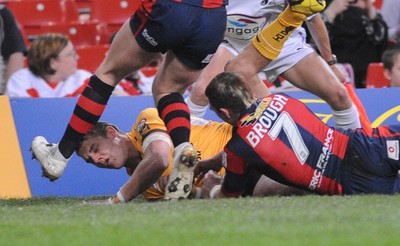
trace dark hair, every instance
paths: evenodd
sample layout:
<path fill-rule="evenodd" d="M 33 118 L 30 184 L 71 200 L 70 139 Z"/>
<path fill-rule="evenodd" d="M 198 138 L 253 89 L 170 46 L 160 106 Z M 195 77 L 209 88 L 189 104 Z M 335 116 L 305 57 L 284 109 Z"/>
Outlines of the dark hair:
<path fill-rule="evenodd" d="M 240 77 L 233 73 L 229 72 L 223 72 L 214 77 L 210 83 L 207 87 L 205 93 L 209 100 L 210 104 L 213 108 L 217 110 L 221 108 L 226 108 L 231 109 L 235 113 L 239 113 L 249 106 L 250 106 L 254 99 L 251 96 L 244 83 Z"/>
<path fill-rule="evenodd" d="M 117 130 L 118 132 L 122 133 L 122 131 L 115 125 L 105 122 L 99 121 L 101 122 L 96 123 L 89 131 L 89 132 L 84 135 L 81 142 L 78 145 L 76 149 L 77 150 L 79 150 L 81 146 L 84 141 L 94 137 L 102 137 L 106 138 L 107 136 L 107 132 L 106 128 L 110 126 Z"/>
<path fill-rule="evenodd" d="M 390 46 L 383 52 L 381 60 L 382 60 L 383 64 L 385 69 L 391 70 L 394 65 L 395 59 L 398 54 L 400 54 L 400 44 L 395 44 Z"/>

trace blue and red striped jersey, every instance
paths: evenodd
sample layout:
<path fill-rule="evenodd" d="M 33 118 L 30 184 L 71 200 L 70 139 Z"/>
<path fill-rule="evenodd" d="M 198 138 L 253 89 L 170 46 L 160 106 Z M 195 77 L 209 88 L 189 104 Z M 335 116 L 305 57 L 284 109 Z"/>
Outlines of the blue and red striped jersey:
<path fill-rule="evenodd" d="M 235 134 L 224 149 L 227 159 L 226 167 L 227 173 L 223 188 L 224 192 L 242 192 L 239 184 L 244 183 L 246 171 L 252 166 L 258 169 L 263 173 L 281 183 L 312 190 L 319 193 L 328 194 L 342 194 L 342 188 L 338 178 L 340 174 L 340 167 L 346 152 L 349 136 L 326 125 L 311 111 L 302 102 L 283 94 L 275 94 L 259 100 L 241 114 Z"/>
<path fill-rule="evenodd" d="M 172 1 L 190 5 L 196 6 L 204 8 L 218 8 L 222 6 L 226 6 L 227 5 L 229 0 L 169 0 Z M 157 1 L 158 0 L 141 0 L 143 5 L 148 7 L 146 7 L 146 9 L 149 9 L 149 5 L 150 6 L 154 5 Z"/>
<path fill-rule="evenodd" d="M 205 8 L 216 8 L 227 5 L 228 4 L 228 0 L 172 0 L 174 1 L 197 6 Z"/>

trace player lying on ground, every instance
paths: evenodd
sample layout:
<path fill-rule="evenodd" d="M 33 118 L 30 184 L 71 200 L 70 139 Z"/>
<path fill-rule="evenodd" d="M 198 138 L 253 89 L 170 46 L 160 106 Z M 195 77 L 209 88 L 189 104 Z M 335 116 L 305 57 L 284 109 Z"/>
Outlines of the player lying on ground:
<path fill-rule="evenodd" d="M 235 126 L 233 136 L 225 147 L 223 152 L 212 159 L 198 164 L 195 170 L 195 175 L 206 170 L 218 170 L 224 165 L 226 172 L 221 188 L 217 187 L 213 188 L 210 197 L 237 197 L 242 194 L 247 180 L 247 174 L 252 168 L 281 183 L 294 187 L 306 189 L 322 194 L 336 195 L 365 194 L 373 193 L 388 194 L 398 193 L 400 189 L 400 179 L 398 173 L 400 166 L 399 153 L 400 125 L 380 126 L 369 131 L 364 129 L 348 130 L 337 130 L 325 124 L 301 102 L 284 94 L 270 95 L 261 99 L 254 99 L 250 94 L 241 79 L 233 73 L 221 73 L 213 79 L 206 90 L 206 94 L 209 99 L 211 107 L 222 120 Z M 210 190 L 203 190 L 204 194 Z"/>
<path fill-rule="evenodd" d="M 89 163 L 101 168 L 119 169 L 125 167 L 130 177 L 114 197 L 103 202 L 118 203 L 128 201 L 143 193 L 144 197 L 149 200 L 158 200 L 163 198 L 167 182 L 172 169 L 172 159 L 173 147 L 164 123 L 159 117 L 156 108 L 148 108 L 141 112 L 130 133 L 124 133 L 115 126 L 105 122 L 99 122 L 85 135 L 83 141 L 77 151 L 78 155 Z M 198 151 L 197 159 L 210 158 L 220 152 L 231 137 L 232 126 L 226 123 L 214 122 L 192 117 L 191 141 Z M 252 175 L 252 182 L 247 186 L 248 195 L 279 195 L 302 194 L 305 192 L 282 185 L 254 171 Z M 195 189 L 201 186 L 201 182 L 196 180 L 196 186 L 193 186 L 190 197 L 200 197 L 200 189 Z M 193 180 L 193 173 L 187 179 Z M 224 170 L 220 171 L 219 175 L 223 174 Z"/>

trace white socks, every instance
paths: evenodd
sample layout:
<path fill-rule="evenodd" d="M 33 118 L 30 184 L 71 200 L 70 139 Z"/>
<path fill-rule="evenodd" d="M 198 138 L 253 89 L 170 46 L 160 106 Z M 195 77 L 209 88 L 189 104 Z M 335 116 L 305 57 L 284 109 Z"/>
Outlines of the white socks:
<path fill-rule="evenodd" d="M 185 98 L 185 101 L 188 106 L 190 110 L 190 114 L 197 117 L 202 118 L 203 118 L 208 108 L 208 105 L 203 106 L 193 103 L 189 96 Z"/>
<path fill-rule="evenodd" d="M 338 111 L 332 110 L 333 118 L 336 128 L 348 129 L 352 129 L 361 128 L 361 124 L 359 120 L 359 114 L 354 104 L 353 104 L 351 108 L 344 110 Z"/>

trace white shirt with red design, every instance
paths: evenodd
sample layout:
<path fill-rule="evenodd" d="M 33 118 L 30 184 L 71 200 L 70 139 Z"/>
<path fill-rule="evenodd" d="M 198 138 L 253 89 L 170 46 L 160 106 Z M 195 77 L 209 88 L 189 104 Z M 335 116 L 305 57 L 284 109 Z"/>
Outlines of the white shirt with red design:
<path fill-rule="evenodd" d="M 6 94 L 10 97 L 24 97 L 39 98 L 62 97 L 71 97 L 78 96 L 83 90 L 90 77 L 92 74 L 88 71 L 79 69 L 65 80 L 60 82 L 56 82 L 46 81 L 42 78 L 34 75 L 27 67 L 16 72 L 12 75 L 8 81 L 7 86 Z"/>

